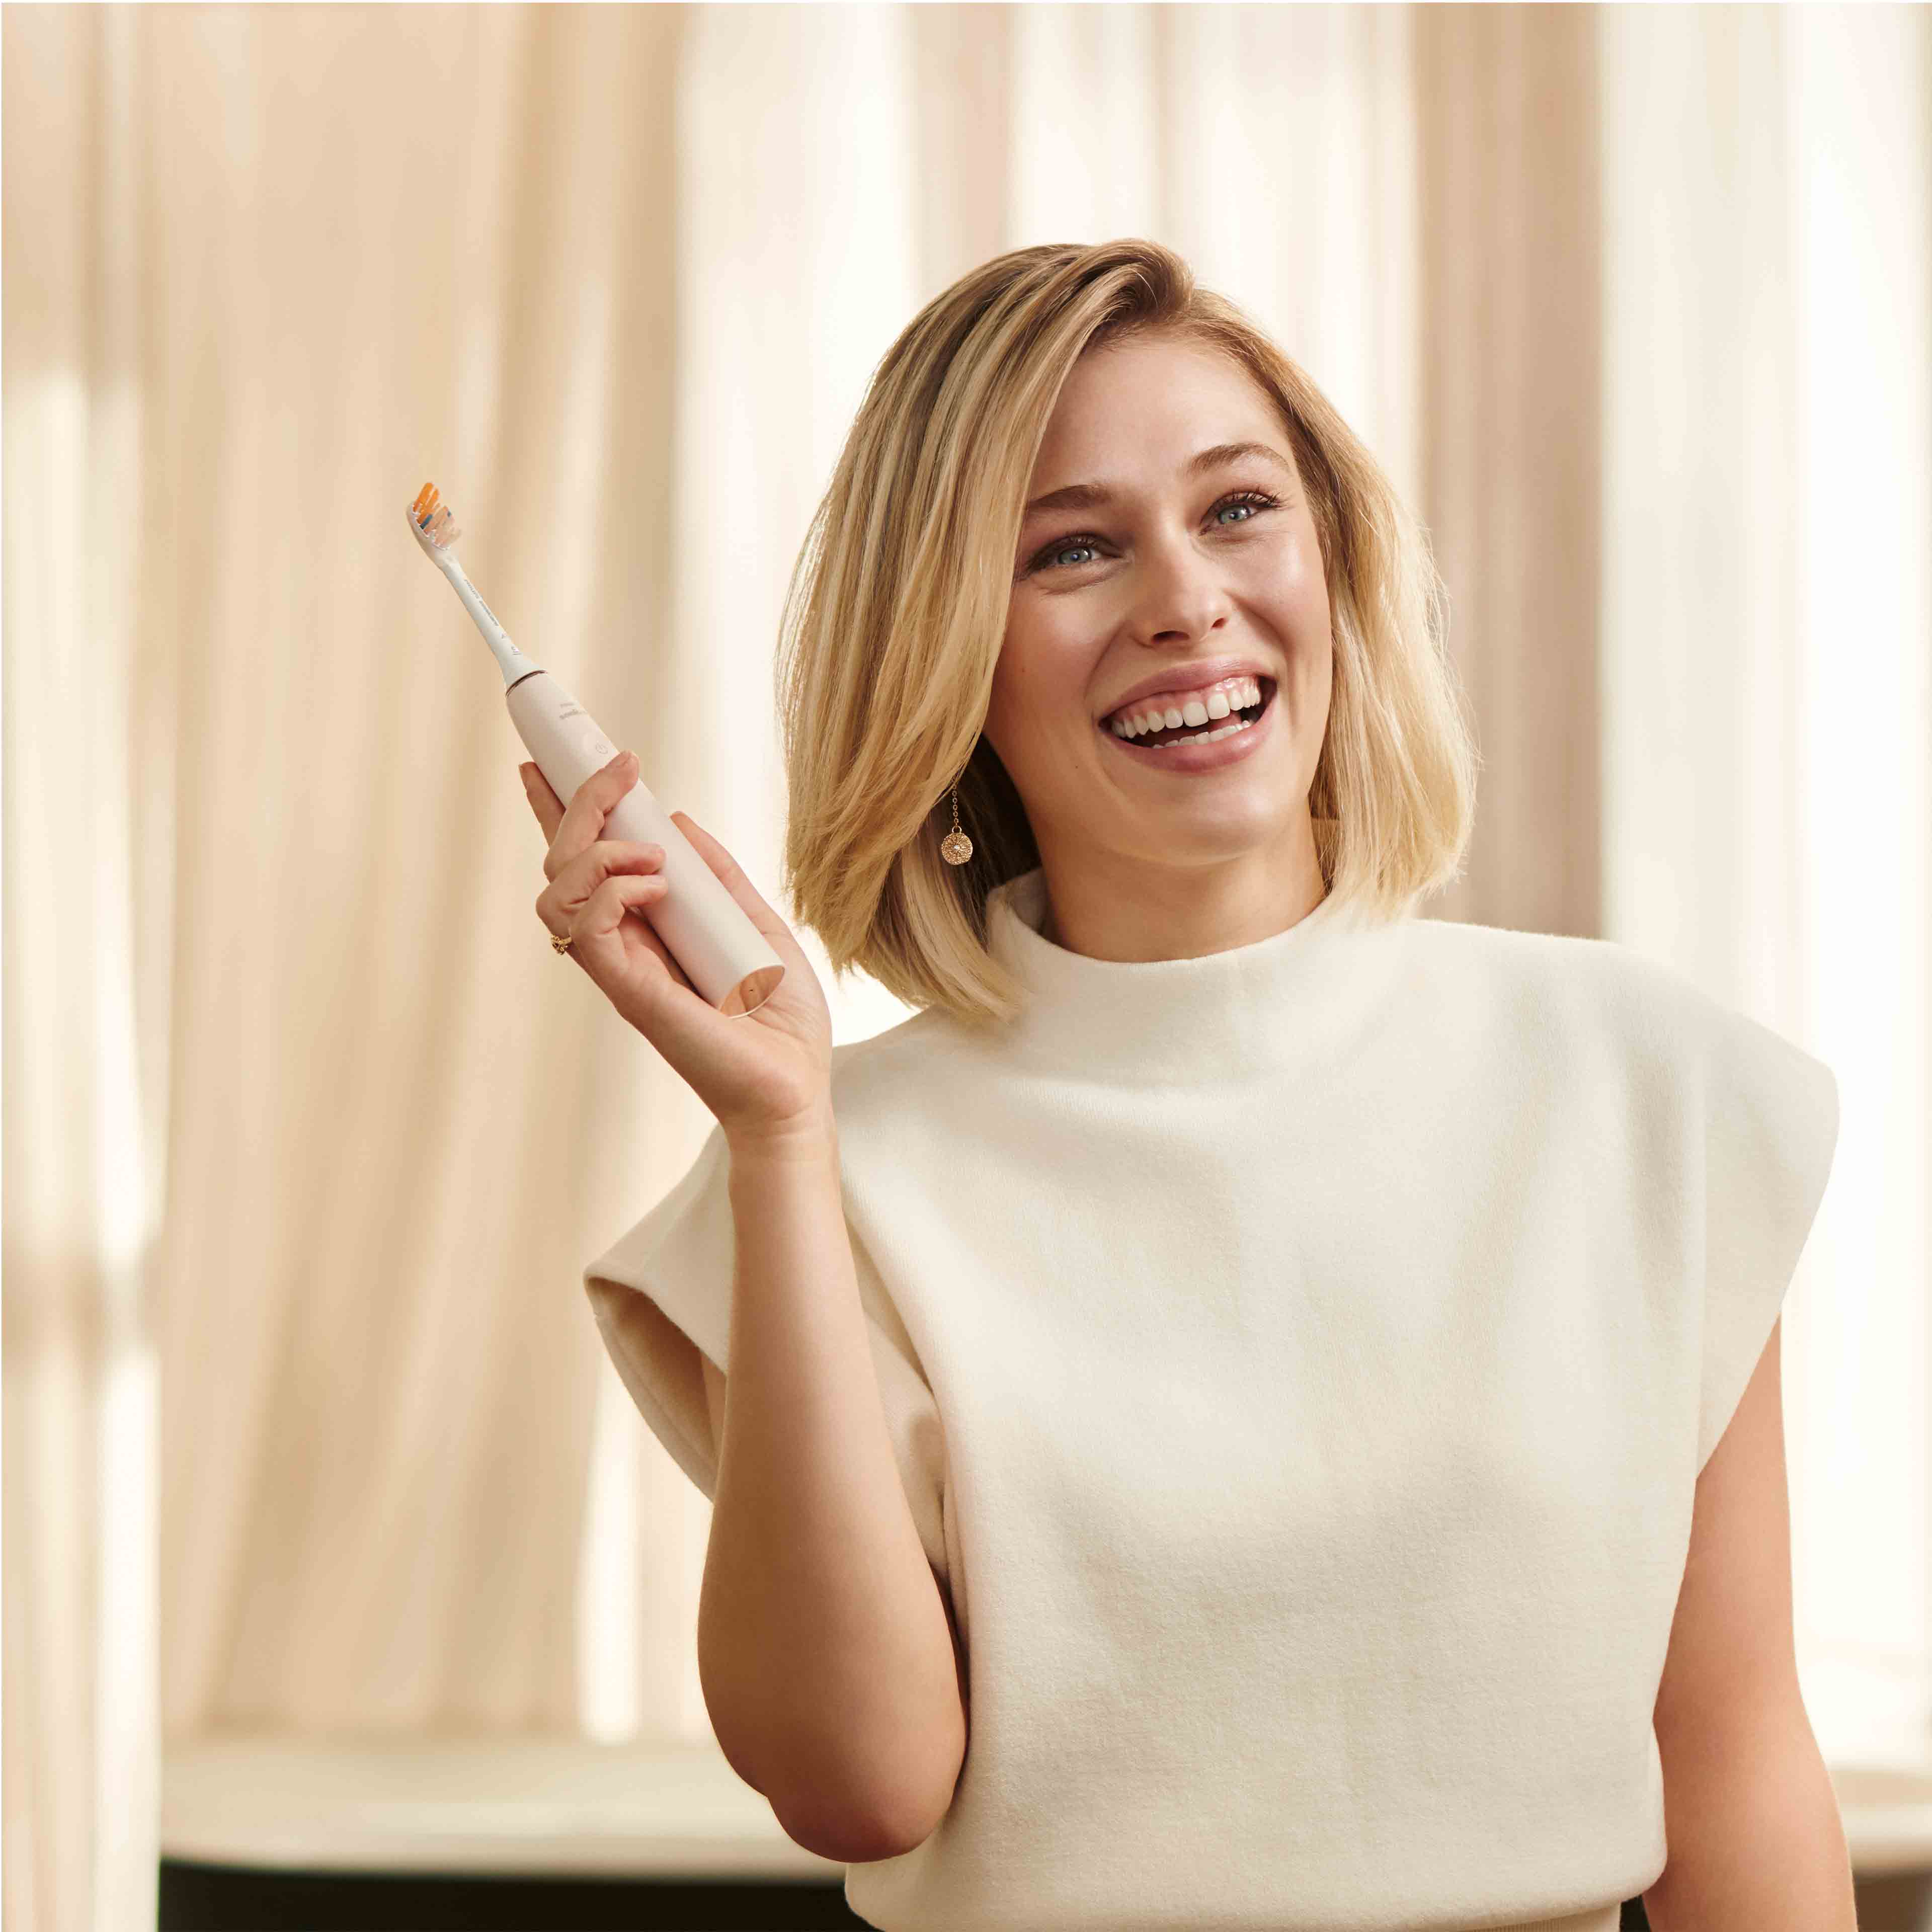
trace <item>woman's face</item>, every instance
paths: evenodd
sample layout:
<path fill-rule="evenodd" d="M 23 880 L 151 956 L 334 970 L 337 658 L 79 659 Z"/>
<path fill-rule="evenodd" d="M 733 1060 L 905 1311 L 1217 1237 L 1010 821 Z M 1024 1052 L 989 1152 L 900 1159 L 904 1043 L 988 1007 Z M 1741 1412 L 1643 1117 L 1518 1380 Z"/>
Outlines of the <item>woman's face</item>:
<path fill-rule="evenodd" d="M 1075 366 L 1059 397 L 1028 490 L 1028 501 L 1093 485 L 1105 496 L 1028 510 L 1016 556 L 1006 627 L 984 730 L 1027 807 L 1056 913 L 1078 905 L 1090 930 L 1109 896 L 1177 912 L 1204 886 L 1244 894 L 1304 892 L 1301 910 L 1321 896 L 1307 797 L 1327 727 L 1333 646 L 1322 550 L 1276 410 L 1245 369 L 1222 353 L 1189 343 L 1145 339 L 1088 352 Z M 1258 676 L 1268 706 L 1248 732 L 1176 755 L 1122 742 L 1105 721 L 1150 681 L 1178 706 L 1184 693 L 1216 686 L 1226 658 Z M 1260 448 L 1194 467 L 1203 452 L 1236 443 Z M 1215 699 L 1203 730 L 1229 724 Z"/>

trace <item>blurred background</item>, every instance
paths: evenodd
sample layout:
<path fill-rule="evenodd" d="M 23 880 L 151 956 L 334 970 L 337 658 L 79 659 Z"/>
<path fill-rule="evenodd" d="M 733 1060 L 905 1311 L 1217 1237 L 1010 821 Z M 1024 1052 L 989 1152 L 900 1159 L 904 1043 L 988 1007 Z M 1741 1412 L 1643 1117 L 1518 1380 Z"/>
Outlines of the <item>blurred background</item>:
<path fill-rule="evenodd" d="M 510 633 L 777 899 L 784 777 L 772 708 L 772 652 L 785 579 L 872 367 L 922 303 L 1011 248 L 1145 234 L 1187 257 L 1310 372 L 1389 470 L 1433 533 L 1485 762 L 1466 878 L 1425 910 L 1498 926 L 1604 936 L 1666 960 L 1828 1062 L 1838 1075 L 1842 1131 L 1783 1328 L 1797 1622 L 1803 1686 L 1845 1803 L 1869 1929 L 1882 1884 L 1932 1863 L 1932 19 L 1924 6 L 6 6 L 4 125 L 4 1840 L 5 1920 L 20 1932 L 168 1923 L 172 1868 L 836 1879 L 724 1766 L 711 1741 L 694 1654 L 709 1505 L 631 1408 L 598 1342 L 578 1275 L 694 1155 L 710 1116 L 580 973 L 560 964 L 533 911 L 544 842 L 518 781 L 500 676 L 458 603 L 416 552 L 404 507 L 427 478 L 452 504 L 462 555 Z M 874 985 L 834 986 L 808 932 L 842 1040 L 905 1016 Z"/>

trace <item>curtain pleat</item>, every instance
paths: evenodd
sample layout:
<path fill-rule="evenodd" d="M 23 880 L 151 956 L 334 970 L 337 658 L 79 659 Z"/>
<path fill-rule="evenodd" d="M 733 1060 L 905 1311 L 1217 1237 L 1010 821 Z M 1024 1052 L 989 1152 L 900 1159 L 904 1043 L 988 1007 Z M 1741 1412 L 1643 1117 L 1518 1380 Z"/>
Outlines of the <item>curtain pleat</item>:
<path fill-rule="evenodd" d="M 184 740 L 208 749 L 184 787 L 177 891 L 181 970 L 173 1190 L 155 1271 L 166 1286 L 167 1413 L 163 1512 L 166 1712 L 172 1735 L 233 1727 L 381 1732 L 573 1726 L 577 1718 L 573 1590 L 598 1359 L 574 1278 L 590 1193 L 583 1152 L 613 1075 L 608 1008 L 532 941 L 542 839 L 521 796 L 499 676 L 462 611 L 416 553 L 401 512 L 426 478 L 455 506 L 469 566 L 514 636 L 616 724 L 638 713 L 593 688 L 602 662 L 651 671 L 672 655 L 660 532 L 668 448 L 678 9 L 232 9 L 152 20 L 156 60 L 202 108 L 166 117 L 155 164 L 181 230 L 220 238 L 213 283 L 173 289 L 185 410 L 226 421 L 214 472 L 198 491 L 215 551 L 202 593 L 155 619 L 183 644 Z M 177 231 L 167 261 L 197 252 Z"/>
<path fill-rule="evenodd" d="M 1465 878 L 1441 901 L 1442 916 L 1585 936 L 1602 931 L 1599 780 L 1600 475 L 1606 426 L 1600 378 L 1601 320 L 1595 8 L 1445 5 L 1417 9 L 1414 100 L 1421 202 L 1424 490 L 1439 566 L 1450 587 L 1450 650 L 1482 722 L 1480 830 Z"/>
<path fill-rule="evenodd" d="M 1785 1305 L 1782 1339 L 1798 1660 L 1808 1711 L 1827 1762 L 1925 1767 L 1932 1759 L 1932 1522 L 1923 1473 L 1932 1460 L 1932 1360 L 1926 1337 L 1932 1241 L 1924 1176 L 1932 1171 L 1932 10 L 1924 7 L 1602 8 L 1605 371 L 1603 800 L 1606 933 L 1660 958 L 1826 1060 L 1838 1079 L 1841 1129 L 1832 1182 Z"/>
<path fill-rule="evenodd" d="M 111 1929 L 154 1921 L 160 1772 L 155 1572 L 158 1412 L 155 1301 L 142 1267 L 160 1211 L 154 1148 L 157 995 L 165 998 L 166 962 L 152 950 L 159 896 L 139 868 L 168 845 L 171 801 L 147 763 L 170 700 L 168 671 L 142 652 L 136 624 L 148 392 L 140 325 L 150 256 L 141 217 L 140 132 L 146 106 L 134 25 L 124 12 L 25 8 L 4 14 L 4 1301 L 0 1570 L 4 1570 L 4 1917 L 8 1926 Z"/>

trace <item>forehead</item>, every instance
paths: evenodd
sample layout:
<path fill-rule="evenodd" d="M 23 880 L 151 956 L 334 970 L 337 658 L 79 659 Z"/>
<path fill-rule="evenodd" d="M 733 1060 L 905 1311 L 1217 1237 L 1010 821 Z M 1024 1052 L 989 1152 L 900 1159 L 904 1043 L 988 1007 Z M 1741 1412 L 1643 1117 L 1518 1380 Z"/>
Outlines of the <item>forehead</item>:
<path fill-rule="evenodd" d="M 1184 457 L 1203 444 L 1252 439 L 1270 442 L 1288 454 L 1280 415 L 1271 399 L 1245 367 L 1224 351 L 1208 345 L 1166 338 L 1144 338 L 1117 343 L 1083 354 L 1067 376 L 1048 423 L 1032 479 L 1037 486 L 1081 480 L 1058 469 L 1082 462 L 1110 462 L 1123 466 L 1136 458 Z"/>

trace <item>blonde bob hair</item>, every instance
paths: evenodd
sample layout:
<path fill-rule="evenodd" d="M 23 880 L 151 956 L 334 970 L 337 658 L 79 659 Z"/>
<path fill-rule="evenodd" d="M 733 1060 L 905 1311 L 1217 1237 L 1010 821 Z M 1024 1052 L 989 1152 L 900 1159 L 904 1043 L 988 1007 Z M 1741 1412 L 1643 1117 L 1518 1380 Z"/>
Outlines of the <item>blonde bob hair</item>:
<path fill-rule="evenodd" d="M 782 874 L 797 916 L 818 932 L 836 976 L 858 967 L 915 1008 L 942 1007 L 969 1025 L 1010 1018 L 1024 990 L 986 945 L 988 893 L 1041 862 L 1022 801 L 982 728 L 1005 631 L 1024 494 L 1058 396 L 1080 356 L 1126 338 L 1156 336 L 1218 346 L 1250 372 L 1278 409 L 1318 535 L 1331 615 L 1334 658 L 1330 716 L 1308 802 L 1328 886 L 1373 918 L 1395 917 L 1459 874 L 1472 821 L 1477 754 L 1446 652 L 1446 600 L 1427 539 L 1370 453 L 1303 371 L 1230 301 L 1198 286 L 1184 259 L 1155 242 L 1130 237 L 1093 245 L 1034 245 L 999 256 L 963 277 L 919 311 L 875 369 L 792 572 L 781 622 L 776 689 L 790 796 Z M 958 868 L 941 858 L 954 782 L 973 856 Z"/>

